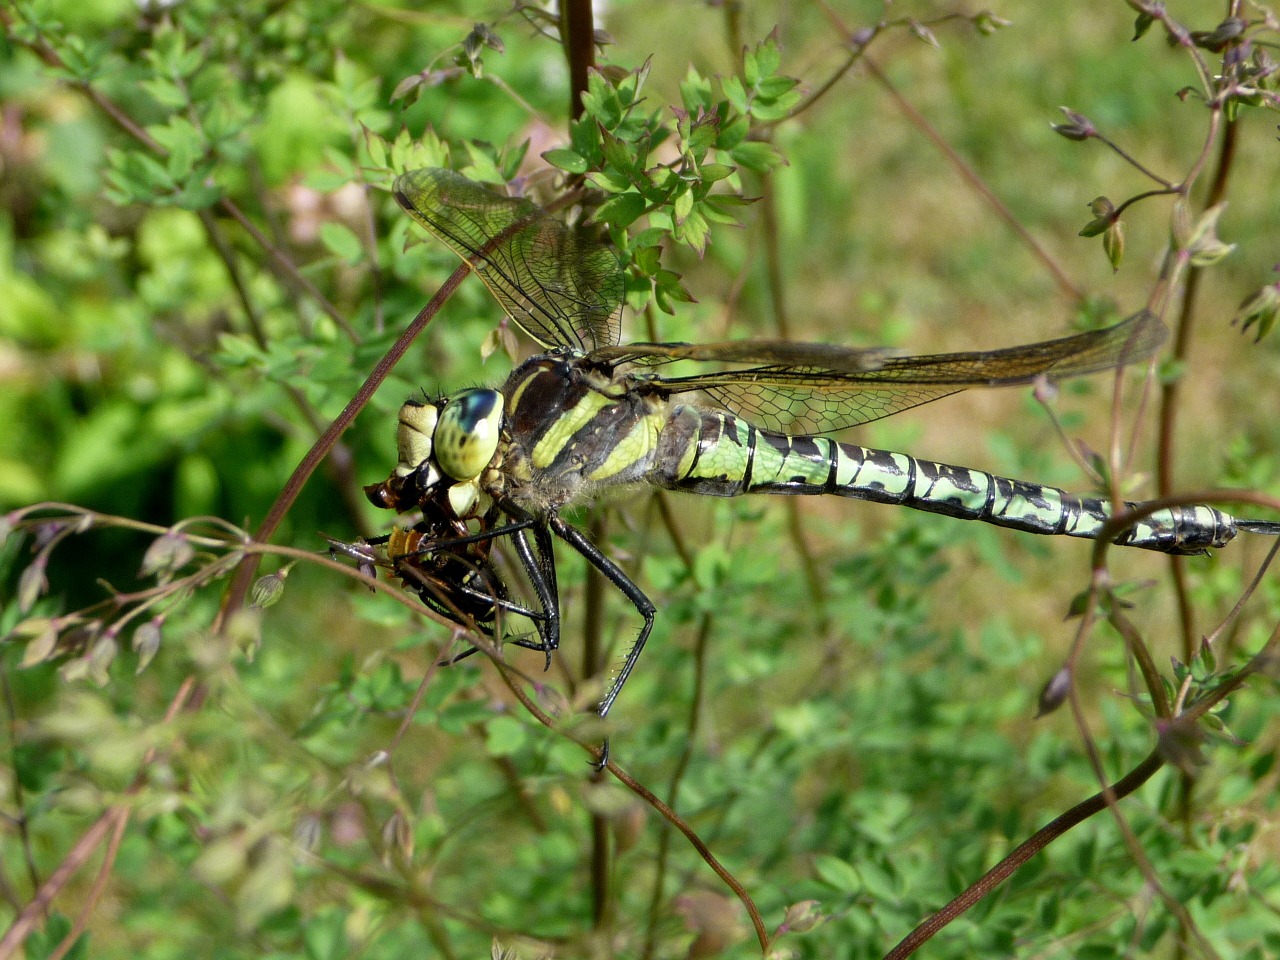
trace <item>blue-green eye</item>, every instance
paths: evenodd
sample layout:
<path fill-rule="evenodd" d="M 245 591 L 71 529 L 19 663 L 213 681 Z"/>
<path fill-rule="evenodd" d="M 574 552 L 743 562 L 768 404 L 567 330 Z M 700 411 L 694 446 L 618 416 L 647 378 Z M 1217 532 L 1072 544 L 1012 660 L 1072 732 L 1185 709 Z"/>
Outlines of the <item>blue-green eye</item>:
<path fill-rule="evenodd" d="M 441 470 L 456 481 L 476 479 L 493 458 L 499 441 L 503 412 L 503 396 L 498 391 L 487 389 L 474 389 L 461 392 L 449 399 L 441 412 L 434 433 L 434 453 Z"/>

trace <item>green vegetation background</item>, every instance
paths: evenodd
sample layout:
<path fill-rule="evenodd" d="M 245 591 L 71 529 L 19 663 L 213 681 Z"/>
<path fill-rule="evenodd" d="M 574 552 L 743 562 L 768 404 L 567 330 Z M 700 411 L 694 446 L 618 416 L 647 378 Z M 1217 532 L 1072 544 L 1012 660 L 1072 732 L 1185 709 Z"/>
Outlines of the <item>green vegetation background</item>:
<path fill-rule="evenodd" d="M 352 341 L 244 229 L 217 212 L 215 231 L 200 221 L 198 189 L 176 204 L 130 202 L 132 143 L 100 108 L 9 37 L 0 59 L 0 507 L 55 500 L 166 526 L 198 514 L 256 526 L 295 465 L 455 262 L 434 244 L 401 251 L 408 227 L 387 194 L 360 188 L 357 119 L 384 136 L 433 129 L 464 163 L 469 140 L 509 149 L 532 138 L 530 157 L 564 143 L 568 84 L 560 46 L 513 15 L 494 26 L 506 50 L 483 50 L 483 77 L 451 76 L 406 108 L 391 90 L 505 9 L 485 3 L 206 2 L 138 6 L 117 0 L 21 4 L 37 23 L 58 19 L 104 64 L 91 82 L 142 124 L 162 124 L 193 98 L 221 136 L 215 179 L 358 335 Z M 396 733 L 447 632 L 321 568 L 300 564 L 254 635 L 231 647 L 208 632 L 221 584 L 176 607 L 144 672 L 128 641 L 103 675 L 67 676 L 68 655 L 21 669 L 22 643 L 4 643 L 7 761 L 0 770 L 0 927 L 6 926 L 134 775 L 147 747 L 160 747 L 76 956 L 481 957 L 494 940 L 526 957 L 758 955 L 739 904 L 685 842 L 631 792 L 593 777 L 582 750 L 531 720 L 481 657 L 433 675 L 406 733 Z M 643 496 L 605 509 L 608 545 L 659 603 L 659 627 L 613 715 L 616 759 L 661 797 L 681 777 L 674 805 L 756 900 L 772 929 L 789 905 L 815 899 L 825 922 L 777 940 L 779 955 L 873 958 L 1045 822 L 1099 788 L 1067 711 L 1032 722 L 1038 694 L 1073 642 L 1070 600 L 1088 586 L 1089 543 L 1041 539 L 860 503 L 669 500 L 694 562 L 687 569 Z M 1068 333 L 1077 310 L 1041 265 L 866 71 L 855 68 L 809 111 L 774 131 L 786 166 L 743 182 L 747 195 L 773 194 L 776 228 L 760 203 L 742 210 L 743 228 L 717 227 L 703 258 L 669 244 L 666 260 L 698 302 L 653 318 L 664 340 L 777 335 L 780 306 L 793 338 L 931 352 L 1012 345 Z M 984 37 L 963 21 L 935 23 L 936 47 L 902 28 L 885 33 L 871 53 L 892 82 L 1084 290 L 1128 313 L 1146 303 L 1170 228 L 1165 199 L 1134 208 L 1120 271 L 1081 230 L 1094 196 L 1129 197 L 1147 184 L 1111 151 L 1054 136 L 1059 104 L 1081 111 L 1152 167 L 1180 177 L 1202 142 L 1204 106 L 1173 94 L 1195 80 L 1186 57 L 1153 32 L 1137 43 L 1125 3 L 1007 1 L 994 10 L 1013 25 Z M 1167 770 L 1122 806 L 1160 882 L 1201 934 L 1187 939 L 1105 813 L 1076 829 L 926 948 L 927 957 L 1273 956 L 1280 953 L 1273 698 L 1260 685 L 1240 695 L 1226 718 L 1239 741 L 1210 744 L 1186 808 L 1178 775 Z M 1276 349 L 1228 326 L 1242 296 L 1274 278 L 1280 174 L 1272 113 L 1246 123 L 1221 236 L 1239 247 L 1206 277 L 1178 435 L 1178 486 L 1275 488 L 1280 422 L 1275 416 Z M 394 411 L 407 394 L 501 381 L 508 361 L 479 352 L 499 313 L 478 281 L 467 280 L 344 439 L 350 461 L 314 475 L 276 540 L 312 551 L 386 522 L 359 502 L 358 484 L 382 480 L 394 460 Z M 601 15 L 608 62 L 633 70 L 649 58 L 648 109 L 678 104 L 685 73 L 733 74 L 739 50 L 777 28 L 784 72 L 812 91 L 842 62 L 846 49 L 820 4 L 616 3 Z M 1078 489 L 1088 485 L 1025 390 L 954 397 L 857 432 L 859 442 Z M 1121 775 L 1152 748 L 1150 716 L 1130 699 L 1123 642 L 1104 626 L 1090 643 L 1078 678 L 1108 774 Z M 74 538 L 52 555 L 40 608 L 48 615 L 140 587 L 139 560 L 152 538 L 110 529 Z M 1163 665 L 1182 648 L 1164 557 L 1114 553 L 1113 574 L 1156 585 L 1134 592 L 1132 613 Z M 1217 557 L 1187 563 L 1198 628 L 1209 631 L 1240 593 L 1267 546 L 1244 538 Z M 1110 431 L 1110 378 L 1066 386 L 1057 404 L 1071 433 L 1104 450 Z M 574 691 L 584 617 L 581 562 L 562 557 L 567 640 L 547 683 Z M 93 858 L 26 945 L 28 957 L 47 957 L 91 891 Z M 1261 647 L 1280 597 L 1270 584 L 1219 655 L 1228 662 Z M 164 708 L 186 675 L 199 677 L 201 708 L 163 726 Z M 637 627 L 626 603 L 609 596 L 603 637 L 620 649 Z M 231 248 L 267 347 L 255 341 L 215 236 Z M 842 2 L 837 15 L 855 29 L 882 16 L 878 4 Z M 16 535 L 4 547 L 11 589 L 32 553 Z M 1220 5 L 1182 3 L 1174 13 L 1209 31 Z M 186 49 L 199 51 L 189 89 L 164 79 Z M 932 20 L 955 9 L 945 3 L 895 5 L 890 14 Z M 780 254 L 780 299 L 770 296 L 768 236 Z M 1151 471 L 1149 410 L 1136 471 Z M 510 660 L 536 675 L 537 656 L 511 653 Z"/>

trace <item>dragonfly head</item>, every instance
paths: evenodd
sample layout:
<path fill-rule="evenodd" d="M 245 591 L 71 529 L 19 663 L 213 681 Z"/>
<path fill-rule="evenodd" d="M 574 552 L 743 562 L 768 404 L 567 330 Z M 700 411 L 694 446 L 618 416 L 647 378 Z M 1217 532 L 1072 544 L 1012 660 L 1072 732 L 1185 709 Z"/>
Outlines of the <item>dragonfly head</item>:
<path fill-rule="evenodd" d="M 375 506 L 403 512 L 419 505 L 436 491 L 444 489 L 457 518 L 471 515 L 482 498 L 478 480 L 493 458 L 499 444 L 504 406 L 503 394 L 491 389 L 470 389 L 431 404 L 409 399 L 401 408 L 398 419 L 397 440 L 398 462 L 389 480 L 365 488 L 366 495 Z"/>

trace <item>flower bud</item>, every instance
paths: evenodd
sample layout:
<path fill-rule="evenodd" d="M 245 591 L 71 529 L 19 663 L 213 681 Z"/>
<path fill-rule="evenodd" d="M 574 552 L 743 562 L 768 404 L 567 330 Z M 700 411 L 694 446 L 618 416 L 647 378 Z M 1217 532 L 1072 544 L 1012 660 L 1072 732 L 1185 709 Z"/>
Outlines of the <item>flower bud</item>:
<path fill-rule="evenodd" d="M 1039 697 L 1036 718 L 1046 715 L 1058 709 L 1066 699 L 1070 691 L 1073 680 L 1071 670 L 1067 667 L 1063 667 L 1050 678 L 1042 689 Z"/>
<path fill-rule="evenodd" d="M 140 578 L 154 576 L 163 581 L 168 579 L 194 558 L 194 550 L 185 537 L 170 530 L 153 541 L 144 554 L 139 573 Z"/>
<path fill-rule="evenodd" d="M 131 643 L 131 650 L 139 657 L 135 673 L 139 674 L 145 670 L 158 651 L 161 641 L 161 627 L 164 621 L 164 616 L 158 616 L 139 626 L 132 636 Z"/>

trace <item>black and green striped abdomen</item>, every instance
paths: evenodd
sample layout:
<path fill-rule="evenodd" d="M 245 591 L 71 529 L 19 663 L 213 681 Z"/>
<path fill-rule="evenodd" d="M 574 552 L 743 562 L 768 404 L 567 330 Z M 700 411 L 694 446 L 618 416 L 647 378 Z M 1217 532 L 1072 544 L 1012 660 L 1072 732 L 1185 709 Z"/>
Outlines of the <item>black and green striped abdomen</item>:
<path fill-rule="evenodd" d="M 657 483 L 667 488 L 717 496 L 762 493 L 789 495 L 828 494 L 891 504 L 1042 534 L 1093 538 L 1111 515 L 1110 505 L 1101 499 L 1075 496 L 1058 489 L 996 476 L 981 471 L 923 460 L 903 454 L 840 443 L 827 437 L 791 436 L 759 430 L 733 415 L 684 407 L 674 411 L 661 439 Z M 1131 526 L 1115 543 L 1175 554 L 1193 554 L 1225 545 L 1236 535 L 1236 525 L 1228 515 L 1205 505 L 1159 511 Z"/>

